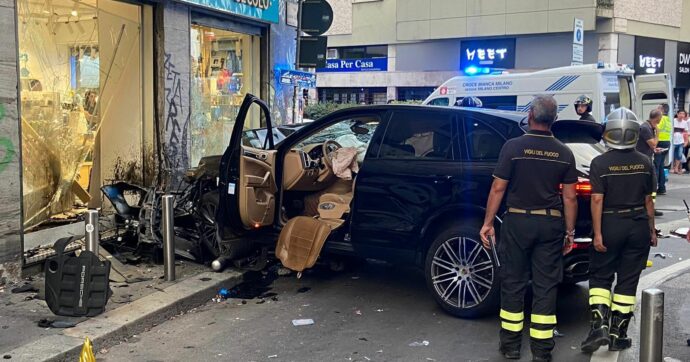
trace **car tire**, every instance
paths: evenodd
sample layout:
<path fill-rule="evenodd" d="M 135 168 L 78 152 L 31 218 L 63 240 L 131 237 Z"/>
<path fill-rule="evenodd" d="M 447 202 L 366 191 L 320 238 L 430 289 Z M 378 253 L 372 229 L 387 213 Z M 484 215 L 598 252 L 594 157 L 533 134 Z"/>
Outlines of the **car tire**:
<path fill-rule="evenodd" d="M 500 298 L 498 269 L 495 264 L 490 251 L 483 248 L 478 232 L 480 227 L 474 228 L 468 225 L 447 224 L 436 236 L 428 250 L 424 270 L 427 285 L 437 303 L 447 312 L 455 316 L 463 318 L 477 318 L 493 313 L 497 310 Z"/>
<path fill-rule="evenodd" d="M 249 254 L 252 250 L 253 246 L 252 242 L 241 237 L 235 237 L 223 239 L 215 221 L 216 213 L 219 203 L 219 196 L 217 191 L 212 191 L 203 195 L 201 199 L 200 212 L 205 228 L 212 228 L 214 231 L 207 233 L 202 233 L 202 242 L 204 246 L 214 259 L 221 257 L 225 257 L 231 260 L 243 257 Z M 232 235 L 231 231 L 227 230 L 222 234 L 227 235 Z"/>

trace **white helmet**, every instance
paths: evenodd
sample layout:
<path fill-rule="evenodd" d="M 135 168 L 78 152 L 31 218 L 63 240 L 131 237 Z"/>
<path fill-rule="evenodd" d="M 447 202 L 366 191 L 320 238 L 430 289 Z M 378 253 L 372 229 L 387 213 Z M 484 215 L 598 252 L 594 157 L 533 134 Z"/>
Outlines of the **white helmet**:
<path fill-rule="evenodd" d="M 639 137 L 639 131 L 640 127 L 638 118 L 632 111 L 624 107 L 621 107 L 614 110 L 606 116 L 607 121 L 605 130 L 603 134 L 603 140 L 609 148 L 616 149 L 630 149 L 635 148 Z"/>

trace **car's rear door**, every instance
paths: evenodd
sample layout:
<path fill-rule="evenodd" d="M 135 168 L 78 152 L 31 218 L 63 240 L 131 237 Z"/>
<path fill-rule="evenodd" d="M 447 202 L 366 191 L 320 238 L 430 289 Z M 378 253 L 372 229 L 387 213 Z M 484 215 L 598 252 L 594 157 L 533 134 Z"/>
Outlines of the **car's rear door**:
<path fill-rule="evenodd" d="M 222 232 L 229 229 L 236 234 L 242 234 L 249 230 L 272 225 L 275 217 L 276 198 L 277 186 L 275 180 L 276 154 L 273 137 L 266 137 L 262 147 L 258 148 L 245 145 L 242 141 L 244 126 L 248 116 L 260 116 L 265 120 L 267 136 L 273 134 L 273 130 L 270 112 L 266 103 L 251 94 L 247 94 L 239 110 L 233 129 L 229 145 L 221 159 L 219 181 L 220 202 L 216 218 Z M 254 105 L 259 107 L 259 112 L 250 108 Z"/>

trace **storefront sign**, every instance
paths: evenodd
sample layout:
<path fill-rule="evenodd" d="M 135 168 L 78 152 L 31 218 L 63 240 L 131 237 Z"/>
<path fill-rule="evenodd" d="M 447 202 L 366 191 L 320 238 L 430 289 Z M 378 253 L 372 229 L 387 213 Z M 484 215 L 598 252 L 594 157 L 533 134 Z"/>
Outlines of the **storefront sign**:
<path fill-rule="evenodd" d="M 661 39 L 648 38 L 644 37 L 636 37 L 635 42 L 635 74 L 655 74 L 664 72 L 665 41 Z"/>
<path fill-rule="evenodd" d="M 178 0 L 183 2 L 201 6 L 207 8 L 231 13 L 260 20 L 274 23 L 278 23 L 279 17 L 280 0 Z"/>
<path fill-rule="evenodd" d="M 515 38 L 509 39 L 496 39 L 477 41 L 463 41 L 461 44 L 461 68 L 466 69 L 470 67 L 509 69 L 514 68 L 515 60 Z"/>
<path fill-rule="evenodd" d="M 682 43 L 678 42 L 678 52 L 676 82 L 676 88 L 690 88 L 690 43 Z"/>
<path fill-rule="evenodd" d="M 387 71 L 387 66 L 388 58 L 372 58 L 370 59 L 328 59 L 325 68 L 318 68 L 316 72 L 349 72 L 372 71 Z"/>
<path fill-rule="evenodd" d="M 297 85 L 303 88 L 316 88 L 316 74 L 312 73 L 305 72 L 293 70 L 280 70 L 280 83 L 290 85 Z"/>

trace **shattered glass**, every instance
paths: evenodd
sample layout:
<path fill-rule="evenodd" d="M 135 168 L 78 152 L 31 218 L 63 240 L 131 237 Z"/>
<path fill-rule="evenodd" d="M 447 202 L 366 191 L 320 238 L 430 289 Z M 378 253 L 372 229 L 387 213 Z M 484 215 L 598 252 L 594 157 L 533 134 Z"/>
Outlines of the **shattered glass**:
<path fill-rule="evenodd" d="M 29 231 L 54 216 L 70 212 L 76 206 L 83 206 L 89 198 L 91 160 L 96 138 L 104 120 L 108 120 L 108 113 L 115 107 L 121 74 L 129 62 L 133 51 L 140 43 L 140 19 L 121 14 L 112 0 L 48 0 L 44 1 L 17 0 L 20 71 L 24 230 Z"/>

